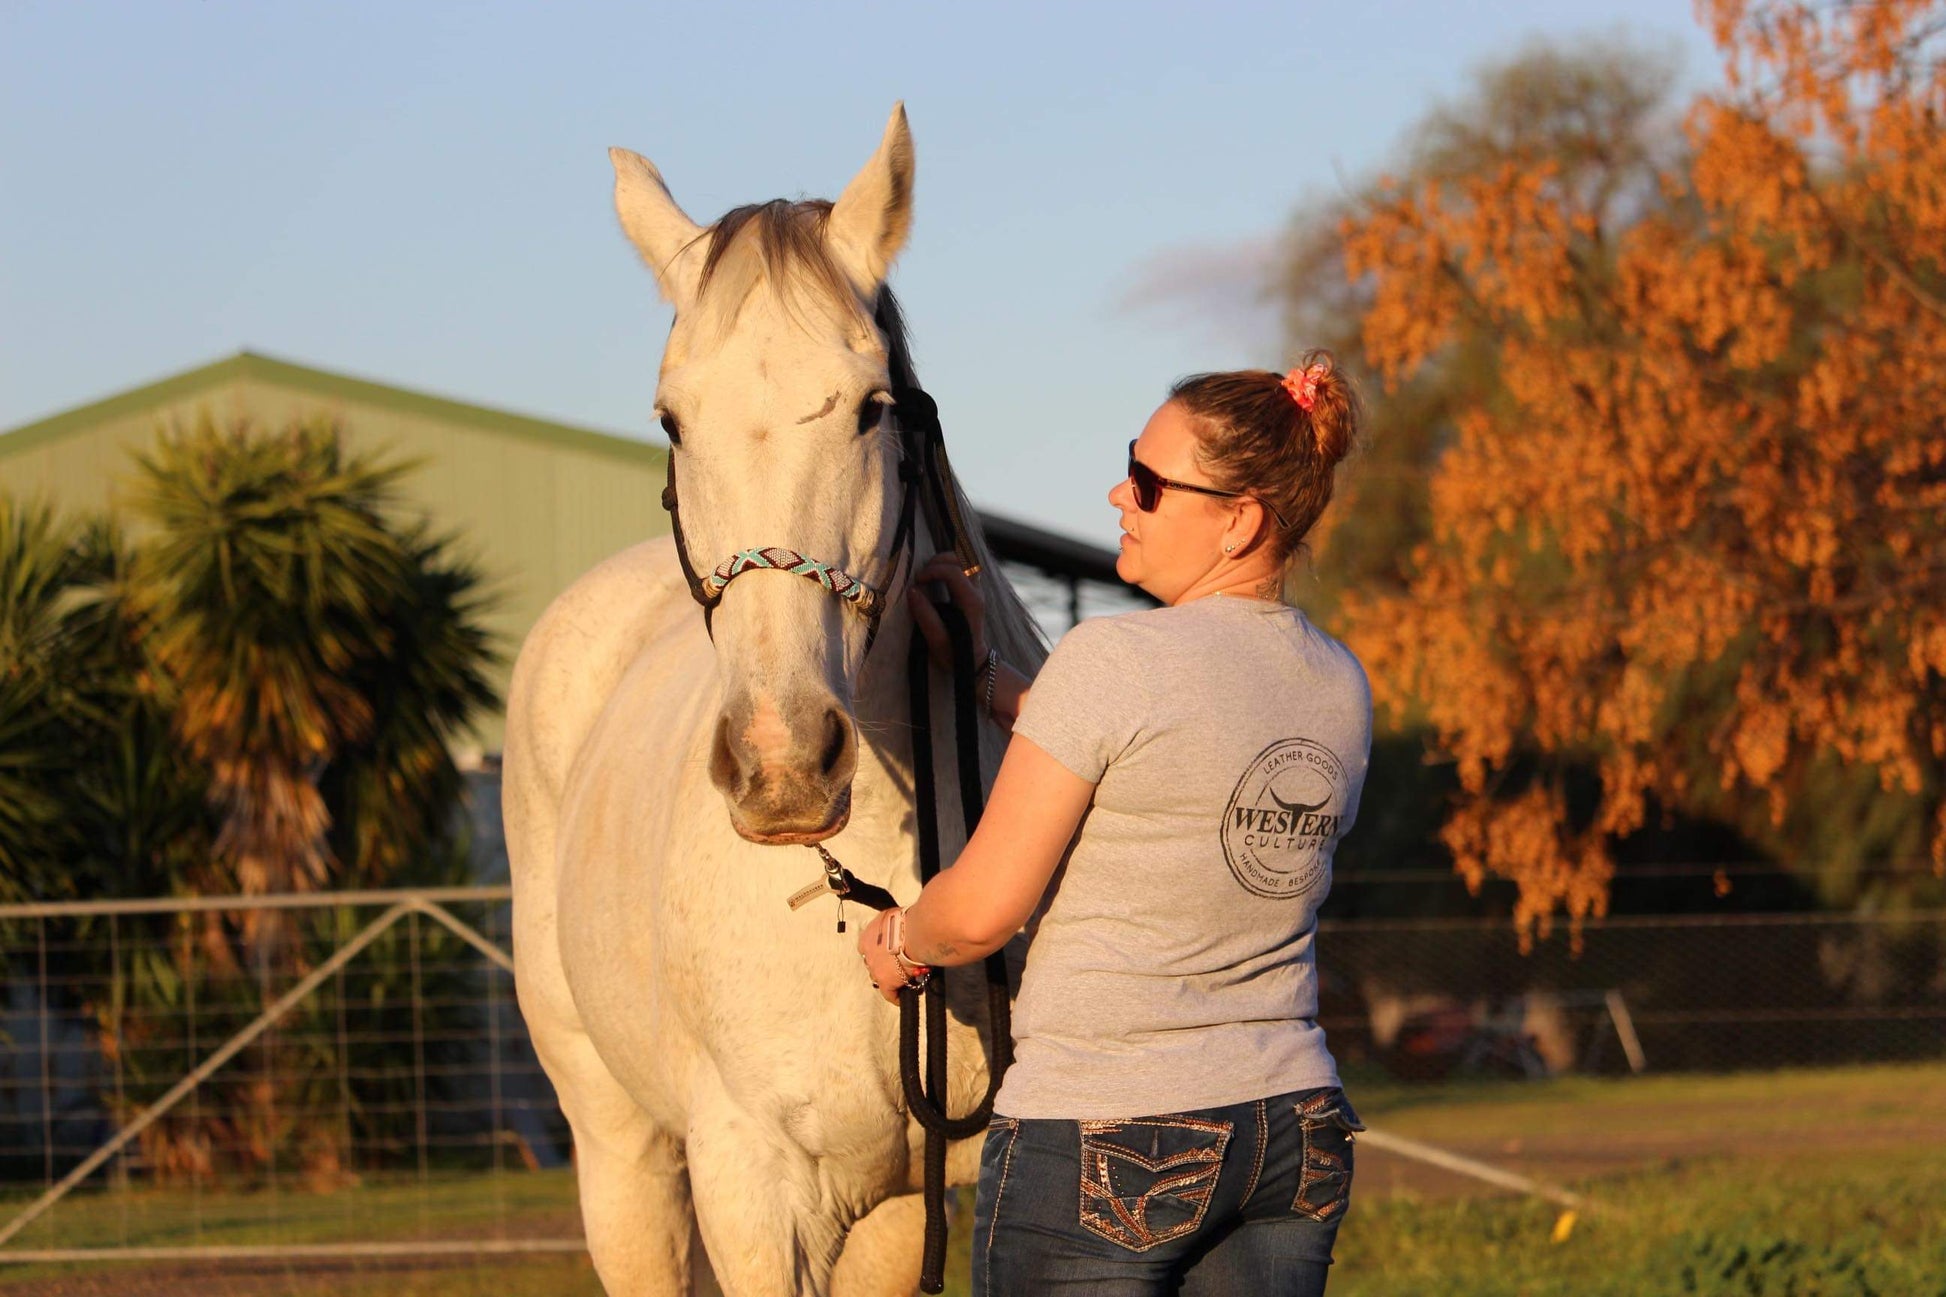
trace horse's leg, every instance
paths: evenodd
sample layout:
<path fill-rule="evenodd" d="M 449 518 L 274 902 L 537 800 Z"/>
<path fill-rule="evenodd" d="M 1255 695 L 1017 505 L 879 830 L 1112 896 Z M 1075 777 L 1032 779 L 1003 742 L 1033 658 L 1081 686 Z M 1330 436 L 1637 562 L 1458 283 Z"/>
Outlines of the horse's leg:
<path fill-rule="evenodd" d="M 581 1213 L 590 1254 L 608 1297 L 690 1297 L 693 1214 L 682 1148 L 676 1139 L 659 1129 L 611 1077 L 584 1036 L 546 1050 L 543 1057 L 573 1132 Z"/>
<path fill-rule="evenodd" d="M 832 1270 L 842 1244 L 844 1223 L 816 1161 L 794 1144 L 782 1130 L 769 1130 L 725 1102 L 700 1115 L 687 1134 L 687 1156 L 696 1214 L 715 1277 L 727 1297 L 828 1297 Z"/>
<path fill-rule="evenodd" d="M 831 1280 L 832 1297 L 910 1297 L 918 1291 L 923 1249 L 924 1209 L 922 1196 L 909 1194 L 887 1199 L 852 1227 Z"/>

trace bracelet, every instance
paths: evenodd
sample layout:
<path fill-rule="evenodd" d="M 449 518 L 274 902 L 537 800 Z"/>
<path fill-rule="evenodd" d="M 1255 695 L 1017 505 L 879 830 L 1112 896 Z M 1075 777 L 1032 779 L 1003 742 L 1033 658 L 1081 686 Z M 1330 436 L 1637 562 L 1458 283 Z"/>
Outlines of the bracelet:
<path fill-rule="evenodd" d="M 990 648 L 984 664 L 986 679 L 983 698 L 983 707 L 990 716 L 993 710 L 995 686 L 999 662 L 998 648 Z"/>
<path fill-rule="evenodd" d="M 905 936 L 905 911 L 903 907 L 896 907 L 887 912 L 886 944 L 897 965 L 906 976 L 908 985 L 922 986 L 933 971 L 931 967 L 909 959 L 904 952 Z"/>

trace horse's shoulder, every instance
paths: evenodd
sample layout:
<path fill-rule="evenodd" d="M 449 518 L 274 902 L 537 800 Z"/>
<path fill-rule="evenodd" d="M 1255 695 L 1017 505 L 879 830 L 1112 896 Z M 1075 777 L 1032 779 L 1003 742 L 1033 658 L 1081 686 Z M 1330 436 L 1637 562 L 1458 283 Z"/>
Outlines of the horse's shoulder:
<path fill-rule="evenodd" d="M 550 603 L 528 636 L 529 642 L 567 634 L 602 639 L 627 634 L 630 630 L 663 615 L 665 605 L 678 596 L 686 598 L 686 587 L 671 539 L 666 535 L 641 542 L 610 556 L 580 576 Z"/>
<path fill-rule="evenodd" d="M 509 762 L 537 762 L 556 793 L 575 755 L 632 659 L 671 617 L 692 615 L 687 587 L 670 538 L 662 536 L 628 547 L 590 569 L 553 600 L 526 636 L 516 661 L 507 701 Z"/>

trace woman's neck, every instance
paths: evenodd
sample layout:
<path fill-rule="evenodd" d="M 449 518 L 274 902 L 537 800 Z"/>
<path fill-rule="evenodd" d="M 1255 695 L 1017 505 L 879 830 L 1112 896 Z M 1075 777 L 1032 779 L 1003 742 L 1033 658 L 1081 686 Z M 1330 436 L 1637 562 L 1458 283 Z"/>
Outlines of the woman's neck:
<path fill-rule="evenodd" d="M 1215 571 L 1191 585 L 1169 603 L 1178 606 L 1206 597 L 1218 595 L 1269 602 L 1281 603 L 1282 573 L 1263 565 L 1254 563 L 1239 571 Z"/>

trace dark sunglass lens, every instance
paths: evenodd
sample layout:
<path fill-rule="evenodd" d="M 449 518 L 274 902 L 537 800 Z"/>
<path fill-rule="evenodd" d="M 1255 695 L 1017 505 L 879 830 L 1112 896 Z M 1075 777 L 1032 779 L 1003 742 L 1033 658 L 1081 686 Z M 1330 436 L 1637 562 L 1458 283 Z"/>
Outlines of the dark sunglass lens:
<path fill-rule="evenodd" d="M 1131 444 L 1127 468 L 1127 475 L 1132 487 L 1134 498 L 1139 510 L 1149 512 L 1156 508 L 1160 492 L 1160 482 L 1154 473 L 1135 459 Z"/>

